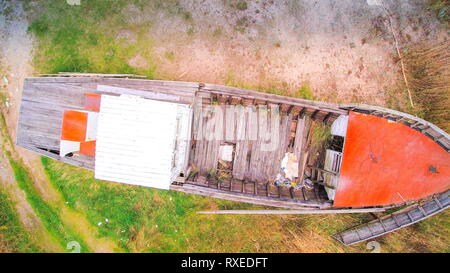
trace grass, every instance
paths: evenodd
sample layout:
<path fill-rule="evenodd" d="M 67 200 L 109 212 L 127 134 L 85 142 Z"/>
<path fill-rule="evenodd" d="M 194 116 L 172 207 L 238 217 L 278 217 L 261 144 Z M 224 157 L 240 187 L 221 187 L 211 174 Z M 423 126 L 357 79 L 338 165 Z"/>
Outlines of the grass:
<path fill-rule="evenodd" d="M 448 29 L 450 26 L 450 1 L 448 0 L 428 0 L 428 4 L 429 8 L 430 9 L 434 11 L 439 21 L 445 25 Z"/>
<path fill-rule="evenodd" d="M 197 210 L 210 209 L 211 206 L 215 208 L 241 208 L 252 207 L 249 205 L 220 200 L 216 201 L 201 196 L 191 195 L 170 191 L 162 191 L 114 183 L 107 183 L 93 179 L 91 172 L 80 170 L 74 167 L 42 157 L 42 163 L 51 182 L 61 193 L 63 197 L 70 207 L 85 214 L 89 222 L 96 226 L 100 221 L 104 224 L 98 227 L 99 234 L 112 238 L 121 247 L 129 251 L 172 252 L 197 251 L 205 250 L 211 244 L 197 236 L 203 235 L 209 237 L 205 232 L 210 232 L 223 225 L 224 220 L 220 217 L 211 221 L 204 221 L 205 217 L 196 215 Z M 233 231 L 224 229 L 216 240 L 221 240 Z M 242 227 L 252 229 L 248 223 L 243 226 L 233 228 L 238 232 Z M 106 217 L 110 222 L 105 223 Z"/>
<path fill-rule="evenodd" d="M 166 51 L 164 55 L 165 58 L 172 62 L 175 60 L 175 53 L 172 51 Z"/>
<path fill-rule="evenodd" d="M 257 209 L 262 207 L 242 203 L 238 203 L 169 191 L 151 189 L 95 180 L 91 172 L 46 158 L 41 158 L 42 163 L 51 182 L 61 193 L 70 207 L 86 215 L 89 221 L 98 228 L 99 234 L 110 238 L 124 249 L 131 252 L 368 252 L 364 243 L 349 247 L 344 247 L 329 236 L 344 229 L 372 219 L 369 214 L 336 215 L 269 216 L 241 215 L 197 215 L 196 211 L 216 209 Z M 425 251 L 444 252 L 448 251 L 449 230 L 448 223 L 448 212 L 434 217 L 413 226 L 375 240 L 382 245 L 382 252 L 398 252 L 402 251 L 417 252 Z M 102 226 L 97 226 L 97 222 L 103 222 Z M 106 218 L 110 219 L 108 223 L 104 223 Z"/>
<path fill-rule="evenodd" d="M 295 88 L 289 87 L 287 83 L 282 81 L 274 80 L 266 80 L 265 82 L 258 84 L 253 84 L 248 82 L 244 82 L 237 79 L 233 72 L 228 72 L 225 81 L 225 85 L 241 88 L 255 90 L 266 93 L 285 96 L 289 96 L 303 99 L 312 100 L 319 100 L 314 94 L 308 83 L 303 83 L 299 88 Z"/>
<path fill-rule="evenodd" d="M 331 137 L 331 127 L 321 122 L 314 122 L 314 126 L 311 133 L 312 133 L 312 144 L 317 147 L 327 142 Z"/>
<path fill-rule="evenodd" d="M 450 58 L 450 42 L 446 41 L 439 44 L 431 43 L 420 43 L 409 47 L 404 50 L 404 61 L 407 68 L 407 76 L 413 92 L 413 101 L 417 104 L 416 111 L 425 119 L 435 124 L 444 130 L 450 132 L 450 68 L 449 64 Z"/>
<path fill-rule="evenodd" d="M 90 250 L 80 237 L 75 233 L 77 232 L 68 229 L 63 223 L 60 218 L 57 210 L 46 203 L 43 199 L 38 191 L 34 186 L 34 184 L 30 177 L 29 173 L 20 161 L 12 159 L 9 154 L 9 161 L 14 173 L 15 178 L 18 185 L 26 194 L 26 198 L 28 202 L 39 217 L 45 227 L 52 236 L 56 239 L 65 250 L 67 243 L 75 241 L 80 244 L 82 252 L 90 252 Z"/>
<path fill-rule="evenodd" d="M 55 73 L 63 71 L 82 72 L 140 74 L 153 78 L 155 70 L 152 57 L 151 41 L 143 35 L 138 35 L 136 43 L 129 43 L 122 39 L 116 39 L 122 29 L 132 25 L 127 23 L 121 13 L 128 5 L 127 1 L 96 0 L 83 2 L 80 6 L 67 5 L 64 1 L 42 1 L 39 6 L 39 10 L 32 13 L 34 17 L 28 29 L 39 41 L 34 59 L 34 66 L 40 73 Z M 128 64 L 129 60 L 138 54 L 146 59 L 150 66 L 142 68 L 134 67 Z"/>
<path fill-rule="evenodd" d="M 28 233 L 23 226 L 15 209 L 14 204 L 7 194 L 4 190 L 0 188 L 0 252 L 38 252 L 42 250 L 34 244 L 30 238 L 31 234 Z"/>
<path fill-rule="evenodd" d="M 239 10 L 242 11 L 246 10 L 248 7 L 247 2 L 243 0 L 238 0 L 240 1 L 235 1 L 230 4 L 230 6 Z"/>

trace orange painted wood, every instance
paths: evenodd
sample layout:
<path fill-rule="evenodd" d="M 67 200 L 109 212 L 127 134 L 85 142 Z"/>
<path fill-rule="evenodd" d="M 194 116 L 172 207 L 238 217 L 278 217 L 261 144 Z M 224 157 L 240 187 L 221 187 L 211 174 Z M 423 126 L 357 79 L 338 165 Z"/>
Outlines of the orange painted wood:
<path fill-rule="evenodd" d="M 80 145 L 80 154 L 82 154 L 90 156 L 95 156 L 96 141 L 94 140 L 95 141 L 91 141 L 81 142 Z"/>
<path fill-rule="evenodd" d="M 63 116 L 63 120 L 61 132 L 61 140 L 77 141 L 82 142 L 80 141 L 85 141 L 86 136 L 87 122 L 88 114 L 84 112 L 75 111 L 71 110 L 65 110 Z"/>
<path fill-rule="evenodd" d="M 350 112 L 346 137 L 343 154 L 343 160 L 340 172 L 340 178 L 335 197 L 334 207 L 359 207 L 398 204 L 410 200 L 418 200 L 436 193 L 442 192 L 450 188 L 450 154 L 428 137 L 417 131 L 403 124 L 390 121 L 384 118 L 354 112 Z"/>
<path fill-rule="evenodd" d="M 101 96 L 100 94 L 92 93 L 85 93 L 84 96 L 84 109 L 92 111 L 99 112 L 100 110 Z"/>

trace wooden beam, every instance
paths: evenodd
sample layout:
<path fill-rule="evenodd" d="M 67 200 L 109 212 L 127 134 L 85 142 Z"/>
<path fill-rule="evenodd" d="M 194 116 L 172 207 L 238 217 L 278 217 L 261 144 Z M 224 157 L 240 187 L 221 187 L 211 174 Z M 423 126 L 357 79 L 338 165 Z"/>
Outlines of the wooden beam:
<path fill-rule="evenodd" d="M 205 187 L 198 186 L 191 184 L 188 180 L 183 186 L 171 184 L 170 189 L 187 193 L 195 194 L 217 198 L 234 201 L 255 204 L 284 208 L 295 209 L 310 208 L 314 208 L 323 209 L 331 207 L 331 203 L 327 202 L 323 202 L 299 200 L 285 200 L 277 198 L 262 196 L 257 196 L 234 192 L 230 192 L 216 189 L 212 189 Z"/>
<path fill-rule="evenodd" d="M 277 215 L 300 214 L 341 214 L 360 213 L 379 212 L 383 212 L 387 209 L 383 208 L 366 208 L 364 209 L 313 209 L 291 210 L 222 210 L 202 211 L 198 211 L 197 214 L 226 214 L 233 215 L 237 214 L 252 215 Z"/>

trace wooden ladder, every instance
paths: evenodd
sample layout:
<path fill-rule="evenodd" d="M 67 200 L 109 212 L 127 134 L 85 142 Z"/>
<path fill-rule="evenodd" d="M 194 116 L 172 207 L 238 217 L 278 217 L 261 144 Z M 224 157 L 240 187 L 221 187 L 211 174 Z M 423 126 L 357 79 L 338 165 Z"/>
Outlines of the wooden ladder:
<path fill-rule="evenodd" d="M 416 204 L 378 219 L 372 221 L 349 229 L 332 236 L 345 245 L 351 245 L 360 242 L 372 239 L 385 234 L 413 224 L 425 219 L 446 209 L 450 206 L 450 190 L 447 191 L 433 198 L 422 204 Z"/>

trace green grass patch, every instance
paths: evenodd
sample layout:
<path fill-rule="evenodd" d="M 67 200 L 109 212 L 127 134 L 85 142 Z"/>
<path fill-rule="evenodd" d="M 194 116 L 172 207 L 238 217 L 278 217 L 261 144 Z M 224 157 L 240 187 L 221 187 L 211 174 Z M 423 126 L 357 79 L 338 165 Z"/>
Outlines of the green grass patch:
<path fill-rule="evenodd" d="M 312 144 L 317 147 L 325 143 L 329 140 L 331 139 L 331 127 L 321 122 L 314 122 L 314 126 L 312 130 Z"/>
<path fill-rule="evenodd" d="M 26 194 L 26 198 L 29 203 L 40 219 L 47 230 L 61 245 L 65 249 L 68 242 L 75 241 L 80 244 L 82 252 L 90 252 L 90 250 L 80 237 L 73 231 L 67 228 L 62 221 L 56 209 L 52 207 L 44 201 L 35 187 L 32 180 L 30 178 L 28 171 L 23 167 L 21 162 L 13 159 L 9 155 L 9 161 L 14 173 L 16 181 L 20 189 L 22 189 Z"/>
<path fill-rule="evenodd" d="M 96 226 L 101 236 L 107 236 L 117 243 L 123 249 L 134 252 L 155 252 L 248 251 L 258 251 L 257 247 L 252 240 L 257 240 L 269 250 L 274 251 L 274 245 L 282 245 L 281 237 L 266 238 L 263 233 L 271 232 L 268 226 L 271 222 L 261 221 L 262 217 L 248 216 L 205 216 L 196 214 L 198 210 L 223 209 L 251 209 L 260 207 L 247 204 L 215 199 L 172 191 L 165 191 L 96 180 L 90 172 L 59 162 L 43 157 L 41 161 L 50 180 L 57 190 L 61 192 L 68 206 L 86 215 L 89 222 Z M 102 226 L 96 225 L 102 221 Z"/>
<path fill-rule="evenodd" d="M 230 6 L 239 10 L 242 11 L 246 10 L 248 7 L 247 2 L 243 0 L 238 0 L 240 1 L 235 1 L 230 4 Z"/>
<path fill-rule="evenodd" d="M 373 219 L 369 214 L 334 215 L 301 215 L 297 216 L 253 215 L 198 215 L 196 211 L 216 209 L 263 209 L 263 207 L 171 191 L 158 190 L 103 181 L 95 180 L 92 173 L 48 158 L 42 158 L 42 163 L 51 182 L 62 194 L 70 207 L 85 214 L 89 221 L 98 228 L 99 234 L 110 238 L 124 249 L 131 252 L 278 252 L 301 251 L 336 252 L 368 252 L 363 243 L 350 247 L 345 247 L 330 237 L 332 234 Z M 421 222 L 417 228 L 413 226 L 377 239 L 382 245 L 382 252 L 398 252 L 405 251 L 419 252 L 426 249 L 438 252 L 448 251 L 448 215 L 442 214 Z M 100 226 L 96 225 L 100 222 L 104 223 Z M 110 222 L 105 222 L 106 217 Z"/>
<path fill-rule="evenodd" d="M 278 95 L 285 96 L 289 96 L 297 98 L 305 99 L 310 100 L 319 100 L 315 95 L 314 97 L 313 91 L 307 83 L 301 84 L 300 88 L 292 90 L 294 88 L 290 88 L 286 82 L 277 80 L 268 80 L 265 82 L 258 84 L 252 84 L 248 82 L 244 82 L 238 79 L 235 74 L 231 71 L 229 71 L 226 76 L 225 81 L 225 85 L 230 86 L 247 89 L 253 90 L 257 90 L 261 92 Z"/>
<path fill-rule="evenodd" d="M 294 92 L 293 96 L 299 98 L 311 100 L 317 100 L 317 99 L 313 94 L 312 89 L 307 84 L 303 84 L 299 89 Z"/>
<path fill-rule="evenodd" d="M 132 26 L 136 29 L 140 27 L 127 22 L 122 13 L 130 3 L 122 0 L 95 0 L 91 1 L 83 1 L 81 5 L 69 5 L 64 1 L 42 1 L 36 10 L 30 12 L 35 15 L 28 30 L 36 36 L 38 43 L 34 58 L 34 65 L 39 73 L 55 73 L 63 71 L 74 72 L 114 73 L 135 74 L 145 75 L 150 78 L 154 78 L 155 66 L 152 60 L 152 42 L 144 35 L 137 35 L 137 40 L 131 42 L 124 39 L 118 39 L 122 30 Z M 146 67 L 135 67 L 129 64 L 129 60 L 138 54 L 146 60 L 148 64 Z M 145 28 L 149 26 L 144 22 L 141 27 Z"/>
<path fill-rule="evenodd" d="M 43 251 L 33 243 L 30 237 L 30 235 L 25 229 L 20 221 L 18 214 L 14 206 L 13 201 L 9 198 L 7 194 L 4 190 L 0 188 L 0 252 L 18 252 L 22 253 L 27 252 L 38 252 Z"/>

